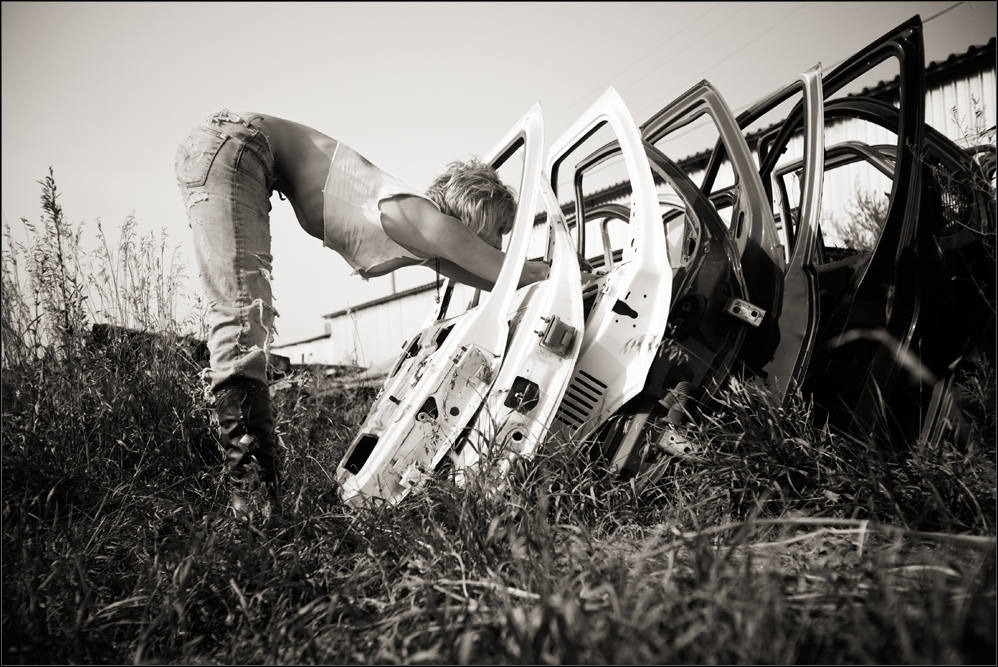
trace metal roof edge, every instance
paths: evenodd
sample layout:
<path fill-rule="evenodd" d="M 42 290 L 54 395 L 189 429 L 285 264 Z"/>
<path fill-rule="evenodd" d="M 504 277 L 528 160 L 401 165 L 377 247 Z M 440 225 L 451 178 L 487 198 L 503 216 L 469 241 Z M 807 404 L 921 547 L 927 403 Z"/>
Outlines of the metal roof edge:
<path fill-rule="evenodd" d="M 278 345 L 271 345 L 269 349 L 276 350 L 281 349 L 301 344 L 312 342 L 327 338 L 331 335 L 327 333 L 328 334 L 323 334 L 304 339 L 294 341 L 287 343 L 282 343 Z"/>
<path fill-rule="evenodd" d="M 356 306 L 349 307 L 321 316 L 325 319 L 333 319 L 347 314 L 354 313 L 374 307 L 397 299 L 431 290 L 443 285 L 443 281 L 439 280 L 435 282 L 428 283 L 361 303 Z"/>

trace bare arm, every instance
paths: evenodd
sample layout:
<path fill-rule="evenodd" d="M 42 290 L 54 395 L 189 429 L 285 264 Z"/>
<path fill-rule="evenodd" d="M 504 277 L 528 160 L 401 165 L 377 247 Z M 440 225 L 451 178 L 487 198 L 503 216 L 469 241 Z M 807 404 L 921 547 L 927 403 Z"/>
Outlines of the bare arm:
<path fill-rule="evenodd" d="M 396 241 L 419 255 L 440 258 L 440 272 L 451 278 L 480 289 L 490 290 L 497 279 L 505 257 L 504 253 L 486 243 L 457 219 L 441 213 L 430 203 L 420 198 L 412 197 L 398 203 L 397 208 L 386 203 L 382 204 L 384 230 Z M 543 262 L 528 261 L 520 278 L 519 287 L 546 278 L 549 269 Z"/>
<path fill-rule="evenodd" d="M 494 285 L 474 274 L 467 271 L 458 265 L 444 259 L 437 258 L 429 261 L 426 265 L 432 267 L 434 262 L 439 262 L 438 272 L 446 277 L 480 290 L 490 291 Z"/>
<path fill-rule="evenodd" d="M 449 278 L 481 290 L 490 291 L 495 285 L 447 260 L 439 259 L 439 273 Z M 542 262 L 536 261 L 527 261 L 518 283 L 519 288 L 546 278 L 548 274 L 548 266 Z M 432 267 L 432 260 L 424 265 Z"/>

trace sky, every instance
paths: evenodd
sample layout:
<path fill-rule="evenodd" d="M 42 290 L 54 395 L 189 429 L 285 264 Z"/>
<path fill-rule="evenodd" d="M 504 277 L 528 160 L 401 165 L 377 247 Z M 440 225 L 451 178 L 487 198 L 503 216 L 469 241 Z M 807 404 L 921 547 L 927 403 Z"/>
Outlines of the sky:
<path fill-rule="evenodd" d="M 472 3 L 174 2 L 2 2 L 1 122 L 2 126 L 2 218 L 18 239 L 21 217 L 38 220 L 39 180 L 53 167 L 67 219 L 84 224 L 84 244 L 92 243 L 98 219 L 113 237 L 125 217 L 133 213 L 141 233 L 165 231 L 186 271 L 185 290 L 193 296 L 199 290 L 184 207 L 175 181 L 173 161 L 177 145 L 195 124 L 221 108 L 267 113 L 309 125 L 348 144 L 413 187 L 423 189 L 450 161 L 485 154 L 534 103 L 541 103 L 548 147 L 610 85 L 617 89 L 638 124 L 700 80 L 710 80 L 736 112 L 820 61 L 827 69 L 917 13 L 923 19 L 927 63 L 987 42 L 995 34 L 997 2 L 585 2 Z M 279 345 L 324 333 L 322 315 L 391 293 L 392 278 L 359 279 L 341 257 L 301 231 L 289 203 L 273 196 L 271 222 Z M 433 280 L 432 272 L 412 267 L 396 275 L 397 290 Z"/>

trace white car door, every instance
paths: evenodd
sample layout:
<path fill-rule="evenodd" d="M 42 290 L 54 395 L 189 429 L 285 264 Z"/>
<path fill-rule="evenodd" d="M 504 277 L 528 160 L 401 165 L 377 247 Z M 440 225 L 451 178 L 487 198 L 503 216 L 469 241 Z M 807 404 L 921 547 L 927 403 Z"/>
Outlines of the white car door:
<path fill-rule="evenodd" d="M 484 159 L 496 167 L 519 150 L 523 150 L 523 166 L 513 230 L 502 269 L 492 291 L 483 298 L 481 305 L 457 317 L 437 321 L 413 338 L 402 354 L 338 467 L 337 477 L 343 502 L 356 505 L 371 501 L 396 503 L 431 473 L 468 427 L 495 382 L 508 376 L 500 373 L 507 349 L 519 350 L 516 335 L 511 338 L 509 313 L 517 309 L 514 301 L 525 296 L 517 293 L 517 285 L 525 262 L 539 197 L 543 162 L 543 121 L 539 105 L 533 106 Z M 544 283 L 559 286 L 574 279 L 574 292 L 580 292 L 577 266 L 573 275 L 563 261 Z M 563 333 L 582 324 L 569 308 L 562 310 Z M 575 360 L 569 345 L 568 359 Z"/>
<path fill-rule="evenodd" d="M 521 289 L 526 292 L 511 320 L 510 342 L 500 371 L 472 426 L 456 446 L 452 457 L 458 480 L 463 481 L 469 468 L 478 466 L 479 472 L 492 473 L 498 481 L 504 477 L 512 460 L 517 456 L 529 459 L 546 437 L 556 411 L 562 400 L 582 343 L 583 320 L 581 278 L 572 238 L 564 217 L 549 186 L 541 184 L 547 214 L 549 278 Z"/>
<path fill-rule="evenodd" d="M 659 344 L 669 312 L 673 273 L 669 266 L 665 234 L 652 174 L 637 126 L 619 94 L 611 87 L 552 145 L 548 166 L 552 187 L 557 188 L 559 168 L 596 132 L 609 125 L 617 143 L 632 188 L 622 257 L 600 281 L 599 293 L 586 319 L 582 344 L 570 382 L 552 427 L 552 437 L 583 439 L 642 389 Z M 581 195 L 577 194 L 576 219 L 582 223 L 586 218 Z M 599 162 L 589 161 L 584 169 L 599 168 Z M 577 171 L 574 182 L 579 183 L 587 174 Z"/>

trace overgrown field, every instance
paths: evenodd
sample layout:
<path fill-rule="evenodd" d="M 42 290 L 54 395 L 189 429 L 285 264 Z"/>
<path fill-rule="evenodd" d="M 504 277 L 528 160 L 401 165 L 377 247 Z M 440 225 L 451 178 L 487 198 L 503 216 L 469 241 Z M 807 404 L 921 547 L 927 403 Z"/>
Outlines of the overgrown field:
<path fill-rule="evenodd" d="M 750 384 L 733 382 L 698 431 L 699 454 L 672 464 L 660 482 L 643 486 L 616 478 L 572 443 L 553 443 L 535 462 L 516 470 L 504 495 L 439 479 L 395 509 L 349 512 L 338 503 L 333 480 L 336 465 L 374 396 L 370 389 L 340 389 L 317 373 L 301 370 L 275 395 L 287 471 L 281 509 L 269 522 L 229 519 L 219 476 L 220 458 L 196 363 L 172 313 L 177 281 L 161 242 L 136 236 L 127 223 L 117 247 L 85 257 L 58 205 L 54 181 L 44 181 L 43 214 L 26 248 L 5 244 L 3 271 L 2 477 L 3 659 L 6 663 L 864 663 L 994 662 L 995 656 L 996 469 L 994 370 L 984 361 L 971 365 L 962 381 L 973 434 L 968 446 L 914 444 L 907 452 L 888 452 L 817 427 L 804 400 L 780 409 Z M 164 332 L 143 342 L 114 336 L 95 346 L 88 326 L 99 320 Z"/>

